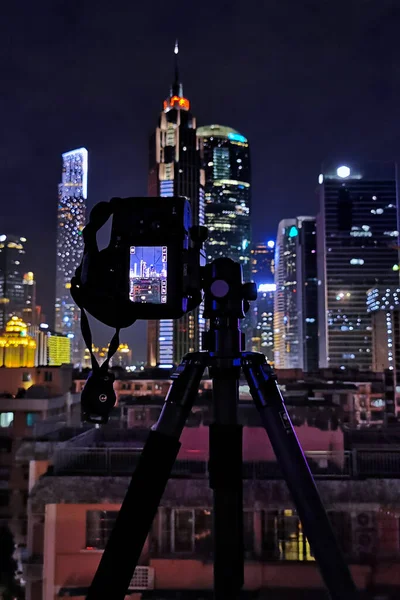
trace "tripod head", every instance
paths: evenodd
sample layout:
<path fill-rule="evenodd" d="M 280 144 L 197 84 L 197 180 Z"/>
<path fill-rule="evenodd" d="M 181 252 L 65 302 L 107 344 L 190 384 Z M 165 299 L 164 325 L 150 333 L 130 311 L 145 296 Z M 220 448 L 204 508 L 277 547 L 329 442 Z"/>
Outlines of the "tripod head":
<path fill-rule="evenodd" d="M 219 258 L 204 267 L 202 282 L 204 294 L 204 318 L 209 320 L 210 326 L 209 330 L 205 332 L 203 341 L 205 349 L 212 353 L 223 354 L 235 354 L 244 350 L 244 336 L 239 327 L 240 320 L 244 318 L 249 308 L 249 302 L 257 299 L 257 291 L 256 284 L 252 282 L 242 283 L 242 269 L 240 264 L 228 258 Z"/>

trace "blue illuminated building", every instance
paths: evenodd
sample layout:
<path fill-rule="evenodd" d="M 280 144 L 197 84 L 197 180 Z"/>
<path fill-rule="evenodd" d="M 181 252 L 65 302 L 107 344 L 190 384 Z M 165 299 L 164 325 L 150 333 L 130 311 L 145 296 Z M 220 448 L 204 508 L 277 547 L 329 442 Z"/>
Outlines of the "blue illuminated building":
<path fill-rule="evenodd" d="M 190 112 L 190 102 L 183 94 L 183 86 L 179 79 L 178 62 L 178 44 L 174 48 L 175 60 L 175 77 L 168 96 L 164 102 L 157 127 L 150 140 L 149 196 L 160 196 L 164 197 L 181 196 L 187 197 L 191 201 L 193 225 L 204 225 L 204 173 L 201 167 L 201 145 L 196 135 L 196 120 Z M 177 320 L 148 321 L 148 352 L 147 361 L 150 366 L 170 367 L 180 362 L 182 357 L 189 351 L 197 351 L 201 349 L 201 337 L 204 330 L 204 322 L 201 309 L 197 309 Z"/>
<path fill-rule="evenodd" d="M 71 339 L 71 359 L 75 365 L 81 365 L 83 357 L 83 343 L 80 331 L 80 319 L 79 310 L 74 303 L 70 294 L 70 281 L 81 261 L 84 247 L 82 235 L 82 231 L 85 225 L 86 211 L 88 164 L 88 152 L 84 147 L 63 154 L 62 181 L 58 188 L 59 192 L 57 218 L 57 247 L 56 270 L 55 330 Z"/>
<path fill-rule="evenodd" d="M 270 240 L 266 243 L 259 243 L 253 246 L 251 250 L 251 279 L 259 285 L 262 284 L 274 282 L 274 266 L 275 244 L 275 240 Z"/>
<path fill-rule="evenodd" d="M 251 185 L 250 152 L 248 140 L 241 134 L 229 127 L 214 124 L 197 128 L 197 135 L 202 147 L 203 160 L 202 164 L 205 175 L 205 222 L 209 231 L 209 237 L 205 245 L 208 262 L 221 257 L 227 257 L 242 264 L 244 280 L 249 282 L 251 274 L 251 262 L 250 258 L 251 246 Z"/>
<path fill-rule="evenodd" d="M 372 312 L 367 311 L 366 294 L 371 288 L 399 288 L 399 242 L 396 182 L 396 166 L 392 163 L 373 163 L 363 164 L 346 163 L 326 165 L 319 176 L 320 192 L 320 214 L 318 224 L 318 276 L 320 283 L 318 288 L 320 325 L 320 367 L 353 368 L 368 370 L 372 369 Z"/>

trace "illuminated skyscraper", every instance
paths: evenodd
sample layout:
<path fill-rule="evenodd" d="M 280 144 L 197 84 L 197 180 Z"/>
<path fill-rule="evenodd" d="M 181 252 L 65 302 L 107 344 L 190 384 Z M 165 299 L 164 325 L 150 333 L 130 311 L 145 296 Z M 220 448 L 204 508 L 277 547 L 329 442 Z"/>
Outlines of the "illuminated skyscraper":
<path fill-rule="evenodd" d="M 36 283 L 33 272 L 28 272 L 24 274 L 23 279 L 24 305 L 22 311 L 22 317 L 24 322 L 30 327 L 36 325 L 37 312 L 36 305 Z"/>
<path fill-rule="evenodd" d="M 24 278 L 24 268 L 25 250 L 26 238 L 14 235 L 6 234 L 0 235 L 0 331 L 4 329 L 12 314 L 21 317 L 24 306 L 24 288 L 23 284 Z"/>
<path fill-rule="evenodd" d="M 317 293 L 318 288 L 316 250 L 316 221 L 314 217 L 298 217 L 294 219 L 283 220 L 279 223 L 275 255 L 275 281 L 276 285 L 274 319 L 274 351 L 275 365 L 277 369 L 299 368 L 305 371 L 314 371 L 318 369 L 318 316 Z"/>
<path fill-rule="evenodd" d="M 79 310 L 74 303 L 70 294 L 70 281 L 81 260 L 83 252 L 83 245 L 82 231 L 85 225 L 86 202 L 87 196 L 88 152 L 84 147 L 63 154 L 62 182 L 59 186 L 57 239 L 56 286 L 55 319 L 55 330 L 71 338 L 71 357 L 74 364 L 80 364 L 83 357 L 83 346 L 80 328 Z"/>
<path fill-rule="evenodd" d="M 370 164 L 328 165 L 319 176 L 321 205 L 318 223 L 318 296 L 320 323 L 320 366 L 341 368 L 356 367 L 369 371 L 372 366 L 372 314 L 367 311 L 366 296 L 369 289 L 382 286 L 399 287 L 398 220 L 395 165 L 391 163 L 368 163 Z"/>
<path fill-rule="evenodd" d="M 259 286 L 266 283 L 272 283 L 274 280 L 274 265 L 275 243 L 272 239 L 266 243 L 268 244 L 261 243 L 254 245 L 251 251 L 251 266 L 252 280 L 256 282 Z"/>
<path fill-rule="evenodd" d="M 266 357 L 269 363 L 274 363 L 274 303 L 276 287 L 275 283 L 258 284 L 257 293 L 257 300 L 252 305 L 251 309 L 253 310 L 254 324 L 253 333 L 251 341 L 251 348 L 253 352 L 262 352 Z"/>
<path fill-rule="evenodd" d="M 367 294 L 367 310 L 371 317 L 372 335 L 372 371 L 386 374 L 385 391 L 384 405 L 386 416 L 394 416 L 400 413 L 400 287 L 379 286 L 369 290 Z"/>
<path fill-rule="evenodd" d="M 183 96 L 183 88 L 179 79 L 178 62 L 178 45 L 175 44 L 175 78 L 168 97 L 164 102 L 158 125 L 150 141 L 149 196 L 171 197 L 176 196 L 185 196 L 191 201 L 193 225 L 204 225 L 204 172 L 201 167 L 201 144 L 196 135 L 196 121 L 190 111 L 190 101 Z M 201 349 L 201 334 L 205 325 L 200 310 L 196 309 L 179 320 L 149 321 L 148 330 L 148 364 L 153 366 L 157 364 L 164 366 L 179 363 L 184 353 Z"/>
<path fill-rule="evenodd" d="M 197 135 L 203 146 L 203 164 L 205 175 L 205 223 L 209 230 L 209 237 L 205 245 L 208 261 L 223 257 L 227 257 L 242 264 L 244 281 L 249 281 L 251 276 L 250 259 L 251 225 L 250 219 L 251 207 L 251 186 L 250 153 L 248 140 L 235 130 L 229 127 L 218 125 L 210 125 L 197 128 Z"/>

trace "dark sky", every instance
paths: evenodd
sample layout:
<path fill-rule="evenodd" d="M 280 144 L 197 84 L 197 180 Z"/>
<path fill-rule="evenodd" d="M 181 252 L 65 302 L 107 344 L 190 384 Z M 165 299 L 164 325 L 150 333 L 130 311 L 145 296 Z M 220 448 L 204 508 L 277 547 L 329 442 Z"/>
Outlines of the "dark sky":
<path fill-rule="evenodd" d="M 110 0 L 24 0 L 3 3 L 0 12 L 0 47 L 1 189 L 0 232 L 15 232 L 28 238 L 29 266 L 37 275 L 39 299 L 51 319 L 54 291 L 57 185 L 60 179 L 61 152 L 85 145 L 89 151 L 89 206 L 113 196 L 144 195 L 146 191 L 148 137 L 155 124 L 172 77 L 174 40 L 179 37 L 182 82 L 199 125 L 213 122 L 232 126 L 249 138 L 252 152 L 253 192 L 253 239 L 274 236 L 279 219 L 318 211 L 315 192 L 320 163 L 327 158 L 392 159 L 399 155 L 400 97 L 400 3 L 396 0 L 320 0 L 316 1 L 278 0 L 204 0 L 197 2 Z M 128 341 L 135 341 L 144 328 L 141 324 Z M 143 356 L 143 344 L 138 343 L 139 355 Z"/>

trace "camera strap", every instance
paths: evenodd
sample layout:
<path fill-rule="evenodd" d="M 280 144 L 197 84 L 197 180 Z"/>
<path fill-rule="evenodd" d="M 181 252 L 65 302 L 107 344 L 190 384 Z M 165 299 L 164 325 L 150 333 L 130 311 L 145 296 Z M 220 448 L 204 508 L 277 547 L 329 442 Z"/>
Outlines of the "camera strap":
<path fill-rule="evenodd" d="M 81 330 L 84 341 L 90 353 L 92 369 L 93 374 L 100 372 L 102 375 L 108 372 L 110 360 L 117 350 L 120 344 L 119 337 L 120 329 L 117 328 L 113 337 L 110 342 L 106 359 L 100 366 L 93 352 L 92 335 L 87 315 L 83 307 L 80 307 L 81 313 Z"/>
<path fill-rule="evenodd" d="M 90 214 L 89 221 L 83 230 L 84 249 L 83 258 L 81 264 L 77 269 L 74 277 L 72 281 L 71 294 L 74 300 L 81 312 L 81 330 L 83 338 L 90 355 L 93 375 L 98 374 L 103 376 L 108 372 L 110 360 L 118 349 L 119 345 L 119 339 L 120 327 L 116 327 L 115 333 L 109 345 L 107 356 L 104 362 L 100 366 L 94 354 L 93 349 L 92 336 L 89 321 L 81 300 L 80 288 L 82 275 L 82 269 L 84 268 L 85 260 L 89 260 L 99 253 L 96 236 L 98 231 L 104 226 L 108 219 L 113 213 L 113 200 L 109 202 L 102 202 L 96 205 L 92 210 Z"/>

